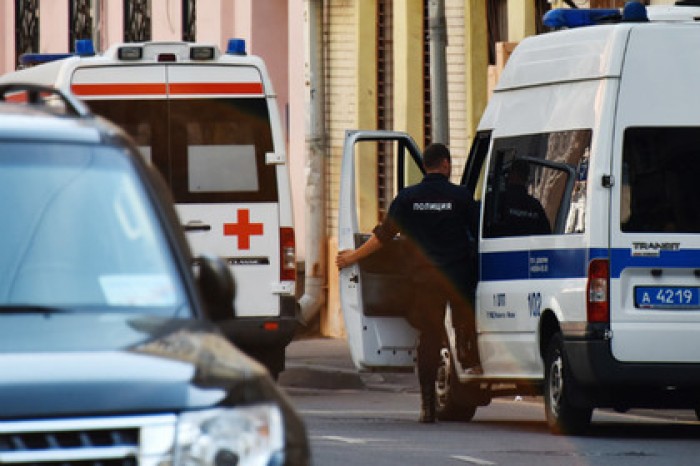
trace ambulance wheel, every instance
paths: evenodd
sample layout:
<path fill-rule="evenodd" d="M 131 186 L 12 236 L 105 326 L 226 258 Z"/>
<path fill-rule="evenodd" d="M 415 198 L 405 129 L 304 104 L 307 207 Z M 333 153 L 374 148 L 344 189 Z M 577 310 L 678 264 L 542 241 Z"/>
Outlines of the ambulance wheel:
<path fill-rule="evenodd" d="M 554 434 L 575 435 L 584 432 L 590 424 L 592 413 L 592 408 L 581 408 L 573 405 L 568 394 L 574 382 L 565 356 L 561 334 L 556 334 L 551 340 L 545 356 L 545 376 L 544 399 L 546 419 L 549 428 Z"/>
<path fill-rule="evenodd" d="M 441 362 L 437 372 L 436 387 L 436 415 L 439 421 L 461 421 L 468 422 L 474 417 L 477 407 L 476 405 L 471 405 L 465 400 L 460 398 L 459 382 L 456 373 L 451 355 L 447 348 L 441 349 Z"/>

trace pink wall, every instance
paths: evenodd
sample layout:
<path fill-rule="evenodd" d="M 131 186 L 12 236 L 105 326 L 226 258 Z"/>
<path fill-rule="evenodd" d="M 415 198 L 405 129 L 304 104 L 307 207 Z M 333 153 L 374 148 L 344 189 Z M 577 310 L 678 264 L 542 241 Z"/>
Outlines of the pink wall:
<path fill-rule="evenodd" d="M 69 4 L 68 0 L 41 0 L 40 5 L 39 38 L 39 53 L 45 53 L 56 52 L 63 53 L 70 51 L 69 38 L 67 32 L 69 21 Z M 55 25 L 66 25 L 62 28 Z"/>
<path fill-rule="evenodd" d="M 296 233 L 297 241 L 297 252 L 300 258 L 305 256 L 305 191 L 306 179 L 305 175 L 306 159 L 306 118 L 305 97 L 304 93 L 307 89 L 305 82 L 305 53 L 304 30 L 305 26 L 304 17 L 304 0 L 289 0 L 288 5 L 289 23 L 288 38 L 288 81 L 289 123 L 288 146 Z"/>
<path fill-rule="evenodd" d="M 166 41 L 178 41 L 182 40 L 182 0 L 152 0 L 152 39 Z"/>

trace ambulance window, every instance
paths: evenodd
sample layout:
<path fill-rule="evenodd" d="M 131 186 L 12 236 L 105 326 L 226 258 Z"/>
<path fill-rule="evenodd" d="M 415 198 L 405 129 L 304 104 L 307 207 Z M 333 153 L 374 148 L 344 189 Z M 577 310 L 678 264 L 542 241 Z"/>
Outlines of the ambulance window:
<path fill-rule="evenodd" d="M 495 139 L 488 171 L 483 223 L 483 236 L 488 238 L 508 236 L 564 234 L 584 232 L 585 216 L 587 173 L 591 136 L 591 130 L 572 130 L 562 132 L 544 133 Z"/>
<path fill-rule="evenodd" d="M 154 152 L 153 147 L 154 141 L 162 141 L 161 145 L 165 147 L 167 135 L 163 115 L 167 115 L 167 100 L 91 100 L 87 102 L 92 112 L 106 118 L 119 126 L 133 138 L 141 153 L 146 160 L 155 164 L 167 179 L 167 158 L 161 160 Z"/>
<path fill-rule="evenodd" d="M 171 128 L 172 186 L 177 202 L 234 202 L 277 201 L 276 165 L 266 165 L 266 153 L 273 151 L 272 136 L 266 100 L 261 99 L 187 99 L 170 101 Z"/>
<path fill-rule="evenodd" d="M 274 151 L 267 103 L 264 98 L 228 99 L 94 100 L 89 102 L 92 111 L 114 122 L 133 137 L 143 156 L 157 167 L 172 189 L 176 202 L 184 203 L 237 202 L 277 202 L 276 167 L 265 162 L 266 153 Z"/>
<path fill-rule="evenodd" d="M 700 178 L 700 127 L 666 128 L 634 127 L 625 130 L 623 146 L 623 165 L 621 189 L 621 230 L 627 232 L 657 232 L 700 233 L 700 193 L 696 187 Z"/>

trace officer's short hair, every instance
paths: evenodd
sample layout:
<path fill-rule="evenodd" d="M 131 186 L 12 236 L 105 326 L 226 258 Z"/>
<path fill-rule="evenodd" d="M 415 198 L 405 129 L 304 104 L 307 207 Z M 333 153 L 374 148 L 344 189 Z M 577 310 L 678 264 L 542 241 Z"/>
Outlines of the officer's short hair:
<path fill-rule="evenodd" d="M 434 143 L 429 145 L 428 145 L 423 153 L 423 164 L 426 169 L 437 168 L 442 160 L 446 160 L 451 163 L 451 156 L 448 148 L 444 144 L 438 143 Z"/>

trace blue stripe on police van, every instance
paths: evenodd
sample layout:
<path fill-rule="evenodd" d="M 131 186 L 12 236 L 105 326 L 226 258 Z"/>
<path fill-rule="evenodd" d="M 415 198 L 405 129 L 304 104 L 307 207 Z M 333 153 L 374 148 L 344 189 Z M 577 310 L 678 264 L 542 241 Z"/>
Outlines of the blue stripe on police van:
<path fill-rule="evenodd" d="M 543 279 L 586 278 L 588 262 L 595 258 L 608 258 L 608 250 L 601 248 L 578 248 L 574 249 L 550 249 L 484 253 L 480 254 L 481 268 L 481 281 Z M 615 264 L 620 264 L 616 276 L 613 272 L 613 277 L 619 277 L 619 272 L 627 266 L 624 257 L 631 258 L 630 249 L 621 249 L 614 252 Z M 661 265 L 657 263 L 657 267 Z"/>
<path fill-rule="evenodd" d="M 622 271 L 626 268 L 634 267 L 641 268 L 693 268 L 700 269 L 700 250 L 695 249 L 658 250 L 645 255 L 632 255 L 631 249 L 620 248 L 611 250 L 611 278 L 619 278 Z"/>
<path fill-rule="evenodd" d="M 649 255 L 633 255 L 630 248 L 607 249 L 599 248 L 580 248 L 576 249 L 550 249 L 484 253 L 480 254 L 482 281 L 537 279 L 586 278 L 588 261 L 598 258 L 607 258 L 610 253 L 611 263 L 610 276 L 614 279 L 619 278 L 623 270 L 630 267 L 647 268 L 700 268 L 700 249 L 661 250 Z"/>

